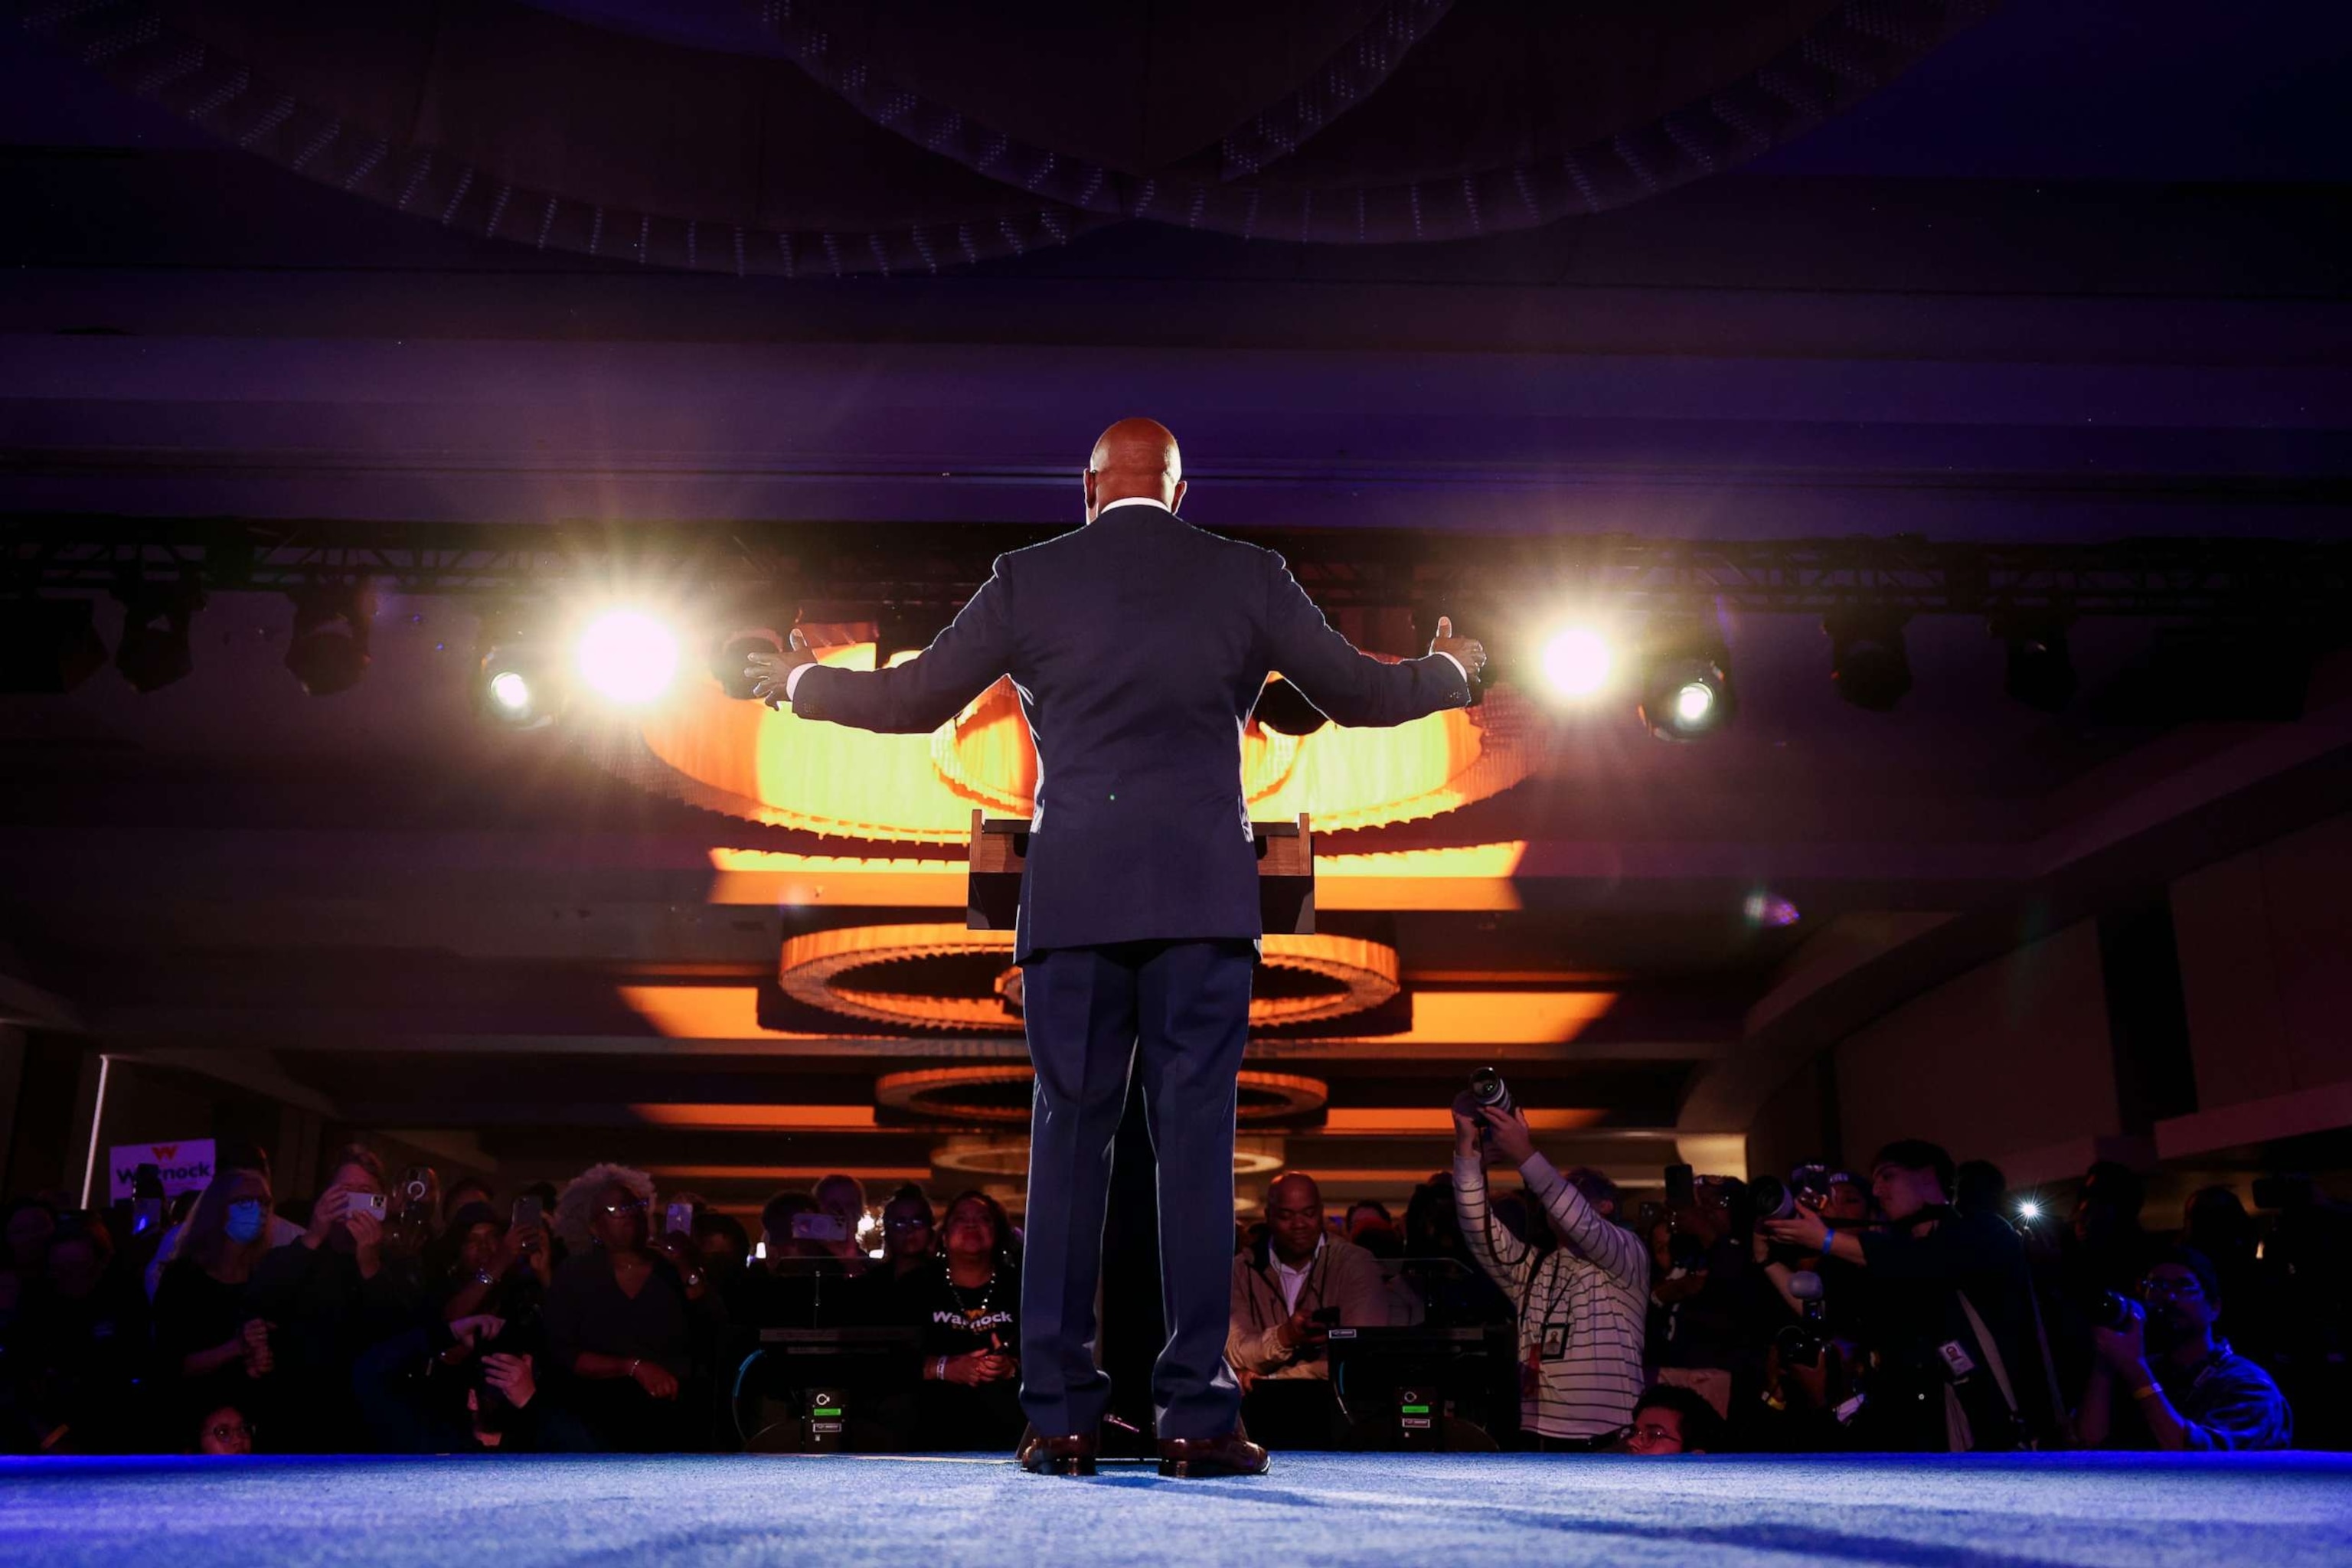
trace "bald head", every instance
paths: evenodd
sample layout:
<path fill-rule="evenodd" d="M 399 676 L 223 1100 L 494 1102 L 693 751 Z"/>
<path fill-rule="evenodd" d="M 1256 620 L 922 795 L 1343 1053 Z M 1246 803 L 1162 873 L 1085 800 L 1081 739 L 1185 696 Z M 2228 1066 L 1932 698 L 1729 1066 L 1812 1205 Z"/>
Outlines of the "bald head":
<path fill-rule="evenodd" d="M 1325 1219 L 1319 1186 L 1310 1174 L 1292 1171 L 1276 1177 L 1267 1189 L 1266 1210 L 1270 1244 L 1275 1256 L 1296 1268 L 1312 1258 L 1323 1235 Z"/>
<path fill-rule="evenodd" d="M 1092 521 L 1104 507 L 1119 500 L 1140 498 L 1155 500 L 1173 510 L 1179 506 L 1185 489 L 1180 448 L 1172 433 L 1154 420 L 1138 417 L 1119 420 L 1104 432 L 1092 449 L 1083 480 L 1087 521 Z"/>

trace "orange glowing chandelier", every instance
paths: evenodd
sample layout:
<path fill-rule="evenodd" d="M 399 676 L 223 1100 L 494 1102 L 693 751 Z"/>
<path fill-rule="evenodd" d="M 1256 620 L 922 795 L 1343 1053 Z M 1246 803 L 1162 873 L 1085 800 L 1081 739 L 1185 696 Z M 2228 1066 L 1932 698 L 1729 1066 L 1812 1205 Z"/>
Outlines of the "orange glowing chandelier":
<path fill-rule="evenodd" d="M 948 723 L 926 735 L 873 734 L 728 698 L 714 681 L 693 680 L 671 702 L 640 719 L 634 733 L 599 749 L 600 761 L 644 786 L 742 819 L 828 836 L 895 843 L 961 843 L 975 805 L 1003 817 L 1030 816 L 1039 765 L 1012 682 L 1001 679 Z M 1242 780 L 1253 817 L 1277 821 L 1306 813 L 1320 830 L 1364 828 L 1438 816 L 1506 790 L 1528 775 L 1535 750 L 1528 716 L 1508 692 L 1494 690 L 1481 709 L 1444 710 L 1390 730 L 1361 730 L 1329 724 L 1307 736 L 1289 736 L 1250 723 L 1243 737 Z M 873 669 L 876 647 L 871 641 L 822 650 L 821 662 L 849 669 Z"/>

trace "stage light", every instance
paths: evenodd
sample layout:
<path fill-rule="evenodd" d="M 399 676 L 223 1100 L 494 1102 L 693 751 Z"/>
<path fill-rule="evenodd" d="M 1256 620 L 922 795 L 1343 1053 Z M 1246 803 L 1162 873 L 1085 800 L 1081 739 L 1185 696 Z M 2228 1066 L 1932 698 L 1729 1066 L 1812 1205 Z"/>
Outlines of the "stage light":
<path fill-rule="evenodd" d="M 577 651 L 578 671 L 592 689 L 614 702 L 632 706 L 650 703 L 668 692 L 675 679 L 679 660 L 679 641 L 674 631 L 652 616 L 636 609 L 614 609 L 597 616 L 581 632 Z"/>
<path fill-rule="evenodd" d="M 1609 643 L 1596 631 L 1584 626 L 1571 626 L 1556 630 L 1545 640 L 1540 652 L 1540 664 L 1549 686 L 1555 694 L 1570 699 L 1589 698 L 1607 685 L 1614 661 Z"/>
<path fill-rule="evenodd" d="M 484 718 L 517 730 L 536 730 L 554 721 L 562 708 L 564 684 L 551 650 L 520 635 L 506 634 L 482 657 L 477 686 L 478 705 Z"/>
<path fill-rule="evenodd" d="M 194 583 L 163 584 L 128 582 L 117 587 L 116 596 L 124 607 L 124 623 L 115 655 L 115 666 L 134 689 L 143 694 L 162 689 L 193 673 L 189 627 L 194 613 L 205 605 L 205 595 Z"/>
<path fill-rule="evenodd" d="M 721 640 L 712 656 L 709 668 L 729 698 L 740 701 L 754 699 L 753 682 L 747 673 L 750 657 L 755 653 L 781 653 L 786 646 L 785 637 L 772 628 L 759 627 L 738 630 Z"/>
<path fill-rule="evenodd" d="M 1291 737 L 1302 737 L 1315 733 L 1329 722 L 1328 717 L 1312 704 L 1298 688 L 1278 675 L 1269 677 L 1261 690 L 1253 714 L 1263 730 Z"/>
<path fill-rule="evenodd" d="M 370 668 L 369 630 L 375 606 L 372 585 L 362 581 L 318 584 L 295 595 L 296 618 L 285 664 L 307 693 L 317 697 L 338 694 L 357 685 Z"/>
<path fill-rule="evenodd" d="M 2007 696 L 2037 710 L 2054 713 L 2063 710 L 2074 698 L 2077 682 L 2063 623 L 2053 617 L 2032 617 L 1995 624 L 1993 631 L 2004 640 L 2006 663 L 2004 687 Z"/>
<path fill-rule="evenodd" d="M 1841 697 L 1856 707 L 1877 712 L 1890 711 L 1911 689 L 1912 679 L 1902 631 L 1907 616 L 1877 608 L 1837 611 L 1823 618 L 1823 630 L 1832 642 L 1832 679 Z"/>
<path fill-rule="evenodd" d="M 92 605 L 88 599 L 0 599 L 0 693 L 61 694 L 73 689 L 106 661 L 106 648 L 92 626 Z"/>
<path fill-rule="evenodd" d="M 1707 651 L 1673 651 L 1653 658 L 1646 671 L 1637 711 L 1643 723 L 1661 740 L 1690 741 L 1713 732 L 1730 721 L 1737 709 L 1736 697 L 1728 670 L 1728 656 L 1717 638 Z"/>
<path fill-rule="evenodd" d="M 1748 923 L 1758 927 L 1782 928 L 1796 924 L 1802 915 L 1794 904 L 1786 899 L 1769 892 L 1760 890 L 1749 894 L 1743 902 L 1742 914 Z"/>

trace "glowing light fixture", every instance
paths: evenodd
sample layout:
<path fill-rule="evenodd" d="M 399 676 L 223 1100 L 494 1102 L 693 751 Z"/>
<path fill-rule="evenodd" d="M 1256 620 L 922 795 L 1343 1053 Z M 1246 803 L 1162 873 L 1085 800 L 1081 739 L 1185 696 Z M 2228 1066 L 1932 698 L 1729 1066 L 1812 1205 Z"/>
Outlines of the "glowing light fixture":
<path fill-rule="evenodd" d="M 675 633 L 658 619 L 638 609 L 611 609 L 591 621 L 580 634 L 577 655 L 579 673 L 591 688 L 612 701 L 631 706 L 650 703 L 667 692 L 675 680 L 680 658 L 679 640 Z"/>
<path fill-rule="evenodd" d="M 1730 722 L 1737 707 L 1727 653 L 1719 637 L 1696 632 L 1652 655 L 1643 677 L 1638 713 L 1644 724 L 1661 740 L 1691 741 L 1711 733 Z"/>
<path fill-rule="evenodd" d="M 2016 1211 L 2019 1218 L 2030 1224 L 2038 1221 L 2042 1216 L 2042 1210 L 2038 1202 L 2030 1199 L 2021 1201 L 2017 1205 Z"/>
<path fill-rule="evenodd" d="M 552 722 L 562 709 L 566 683 L 552 649 L 509 618 L 492 617 L 485 620 L 481 639 L 483 647 L 476 689 L 478 709 L 484 719 L 519 730 L 538 729 Z"/>
<path fill-rule="evenodd" d="M 1548 684 L 1556 694 L 1571 699 L 1590 697 L 1606 686 L 1613 667 L 1613 656 L 1608 641 L 1589 626 L 1572 626 L 1557 630 L 1544 642 L 1539 660 Z"/>

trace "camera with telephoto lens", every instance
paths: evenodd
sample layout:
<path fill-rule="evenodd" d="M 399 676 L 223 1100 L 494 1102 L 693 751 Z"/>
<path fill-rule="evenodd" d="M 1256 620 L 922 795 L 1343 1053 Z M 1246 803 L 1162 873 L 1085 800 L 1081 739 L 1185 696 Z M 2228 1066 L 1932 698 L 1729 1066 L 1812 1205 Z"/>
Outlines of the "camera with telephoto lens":
<path fill-rule="evenodd" d="M 1799 1321 L 1783 1325 L 1776 1333 L 1774 1343 L 1782 1365 L 1818 1367 L 1828 1337 L 1824 1328 L 1824 1286 L 1821 1276 L 1808 1269 L 1790 1275 L 1788 1285 L 1789 1293 L 1801 1303 L 1802 1317 Z"/>
<path fill-rule="evenodd" d="M 1471 1076 L 1468 1085 L 1469 1097 L 1475 1107 L 1481 1110 L 1491 1108 L 1507 1113 L 1516 1109 L 1514 1100 L 1497 1068 L 1488 1066 L 1481 1068 Z"/>

